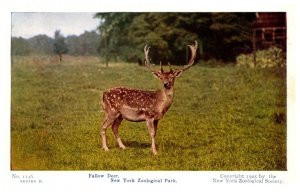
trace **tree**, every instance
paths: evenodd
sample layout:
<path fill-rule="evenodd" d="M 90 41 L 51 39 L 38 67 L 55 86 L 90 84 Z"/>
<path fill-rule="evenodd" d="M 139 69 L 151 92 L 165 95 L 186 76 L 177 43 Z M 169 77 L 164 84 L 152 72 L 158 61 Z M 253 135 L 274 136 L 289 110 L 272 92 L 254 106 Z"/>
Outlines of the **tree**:
<path fill-rule="evenodd" d="M 132 22 L 132 19 L 141 13 L 97 13 L 94 17 L 100 19 L 100 24 L 99 28 L 100 36 L 100 41 L 99 50 L 100 54 L 104 59 L 107 66 L 110 59 L 113 58 L 117 59 L 120 55 L 126 62 L 127 60 L 122 57 L 125 56 L 120 54 L 125 51 L 129 53 L 133 50 L 133 46 L 129 42 L 128 38 L 126 37 L 129 33 L 128 29 L 128 25 Z"/>
<path fill-rule="evenodd" d="M 85 31 L 84 33 L 79 36 L 72 35 L 65 38 L 65 41 L 68 47 L 68 54 L 73 55 L 98 55 L 98 51 L 100 38 L 99 34 L 98 34 L 94 31 L 89 31 L 91 32 Z"/>
<path fill-rule="evenodd" d="M 27 55 L 31 54 L 38 55 L 53 55 L 53 53 L 62 56 L 62 54 L 67 53 L 71 55 L 91 56 L 95 56 L 99 54 L 98 50 L 99 50 L 100 35 L 94 31 L 86 31 L 82 34 L 78 36 L 74 35 L 70 35 L 65 38 L 61 35 L 59 31 L 57 31 L 54 39 L 45 35 L 40 34 L 33 37 L 27 39 L 20 37 L 11 37 L 11 43 L 12 47 L 11 52 L 12 55 Z"/>
<path fill-rule="evenodd" d="M 11 54 L 14 55 L 29 55 L 32 51 L 30 46 L 26 39 L 25 39 L 21 37 L 12 37 L 11 42 Z"/>
<path fill-rule="evenodd" d="M 73 55 L 81 55 L 81 49 L 78 36 L 74 35 L 70 35 L 65 38 L 65 43 L 67 44 L 68 48 L 68 54 Z"/>
<path fill-rule="evenodd" d="M 252 33 L 251 32 L 251 25 L 256 15 L 252 13 L 213 13 L 211 17 L 212 23 L 209 27 L 211 31 L 212 37 L 212 41 L 209 48 L 210 52 L 213 54 L 215 58 L 220 59 L 226 61 L 231 60 L 236 57 L 239 53 L 249 51 L 251 44 Z"/>
<path fill-rule="evenodd" d="M 53 52 L 59 56 L 60 62 L 62 61 L 62 55 L 68 52 L 68 48 L 65 42 L 65 38 L 61 35 L 59 30 L 56 30 L 55 33 L 54 39 L 54 43 Z"/>
<path fill-rule="evenodd" d="M 91 31 L 91 32 L 86 31 L 78 37 L 81 49 L 82 49 L 81 54 L 84 55 L 96 55 L 98 54 L 99 40 L 100 40 L 99 36 L 95 31 Z"/>
<path fill-rule="evenodd" d="M 30 47 L 31 47 L 32 51 L 33 54 L 42 55 L 49 55 L 53 54 L 53 46 L 54 40 L 46 35 L 37 35 L 35 36 L 30 38 L 26 41 L 28 42 Z"/>

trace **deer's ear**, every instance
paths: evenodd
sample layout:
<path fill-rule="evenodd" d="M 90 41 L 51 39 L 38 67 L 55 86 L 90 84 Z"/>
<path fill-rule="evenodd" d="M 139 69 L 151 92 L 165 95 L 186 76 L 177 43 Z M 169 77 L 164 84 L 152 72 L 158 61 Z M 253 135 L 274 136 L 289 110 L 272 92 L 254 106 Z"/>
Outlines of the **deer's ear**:
<path fill-rule="evenodd" d="M 183 70 L 175 70 L 173 73 L 174 77 L 178 77 L 182 74 Z"/>
<path fill-rule="evenodd" d="M 155 71 L 157 72 L 152 72 L 152 73 L 156 78 L 161 79 L 162 75 L 163 74 L 159 71 Z"/>

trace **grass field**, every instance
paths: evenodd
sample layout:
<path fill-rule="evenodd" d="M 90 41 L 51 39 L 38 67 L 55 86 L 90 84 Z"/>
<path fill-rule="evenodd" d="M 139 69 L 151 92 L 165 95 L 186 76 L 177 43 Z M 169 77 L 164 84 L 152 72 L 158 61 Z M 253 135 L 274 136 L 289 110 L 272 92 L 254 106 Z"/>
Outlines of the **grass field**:
<path fill-rule="evenodd" d="M 114 63 L 107 67 L 99 62 L 98 58 L 90 57 L 66 57 L 64 62 L 60 63 L 54 58 L 30 57 L 13 57 L 12 62 L 11 145 L 11 165 L 13 170 L 283 170 L 287 170 L 286 143 L 286 72 L 284 68 L 254 69 L 231 67 L 204 67 L 200 65 L 194 66 L 177 79 L 175 86 L 175 95 L 173 104 L 165 116 L 159 123 L 156 139 L 158 150 L 158 156 L 153 156 L 150 148 L 151 142 L 145 122 L 137 123 L 123 121 L 120 127 L 120 135 L 127 148 L 123 150 L 119 149 L 110 128 L 107 133 L 109 152 L 104 152 L 101 148 L 101 139 L 99 125 L 102 121 L 104 114 L 100 106 L 100 96 L 104 90 L 114 86 L 126 86 L 144 89 L 159 89 L 162 85 L 145 68 L 134 64 Z"/>

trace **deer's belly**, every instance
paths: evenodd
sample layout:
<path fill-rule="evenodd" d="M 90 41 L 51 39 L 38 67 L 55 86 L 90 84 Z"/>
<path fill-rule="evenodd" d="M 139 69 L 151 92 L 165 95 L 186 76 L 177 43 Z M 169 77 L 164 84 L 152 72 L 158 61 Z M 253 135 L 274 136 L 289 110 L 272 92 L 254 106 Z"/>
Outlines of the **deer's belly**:
<path fill-rule="evenodd" d="M 145 119 L 145 112 L 141 109 L 142 110 L 136 109 L 128 108 L 124 108 L 120 110 L 121 113 L 123 118 L 129 121 L 133 121 L 136 122 L 141 121 L 145 121 L 146 117 Z"/>

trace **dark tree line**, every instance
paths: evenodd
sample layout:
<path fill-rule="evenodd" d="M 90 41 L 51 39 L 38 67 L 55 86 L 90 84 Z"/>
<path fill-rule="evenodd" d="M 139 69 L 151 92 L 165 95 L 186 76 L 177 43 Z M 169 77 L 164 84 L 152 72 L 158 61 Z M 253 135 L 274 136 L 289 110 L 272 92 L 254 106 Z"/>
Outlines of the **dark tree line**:
<path fill-rule="evenodd" d="M 94 17 L 100 19 L 101 23 L 99 27 L 100 35 L 100 55 L 108 59 L 115 58 L 127 61 L 136 61 L 142 57 L 143 46 L 147 43 L 153 48 L 151 57 L 156 63 L 155 59 L 159 58 L 164 62 L 181 63 L 186 61 L 186 57 L 181 56 L 185 53 L 187 44 L 197 40 L 199 44 L 199 49 L 202 59 L 219 59 L 225 61 L 234 60 L 237 55 L 249 51 L 251 47 L 251 24 L 255 18 L 255 13 L 97 13 Z"/>

